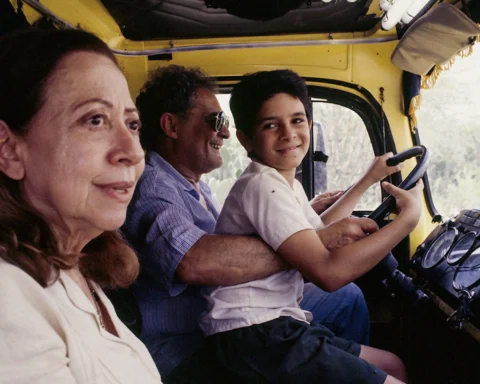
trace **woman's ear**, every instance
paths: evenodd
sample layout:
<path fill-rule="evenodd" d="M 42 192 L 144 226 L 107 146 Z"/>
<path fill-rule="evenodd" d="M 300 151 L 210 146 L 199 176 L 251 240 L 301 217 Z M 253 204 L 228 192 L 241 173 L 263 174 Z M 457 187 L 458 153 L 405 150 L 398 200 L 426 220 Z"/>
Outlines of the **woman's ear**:
<path fill-rule="evenodd" d="M 253 151 L 254 147 L 253 146 L 252 140 L 241 131 L 237 129 L 236 131 L 236 135 L 238 140 L 248 153 L 254 152 Z"/>
<path fill-rule="evenodd" d="M 166 112 L 161 115 L 160 120 L 160 128 L 165 134 L 167 136 L 174 139 L 178 138 L 177 127 L 178 123 L 178 119 L 175 115 L 171 113 Z"/>
<path fill-rule="evenodd" d="M 18 152 L 19 146 L 18 146 L 20 138 L 14 135 L 8 126 L 4 121 L 0 120 L 0 171 L 10 178 L 16 180 L 20 180 L 24 178 L 25 170 Z"/>

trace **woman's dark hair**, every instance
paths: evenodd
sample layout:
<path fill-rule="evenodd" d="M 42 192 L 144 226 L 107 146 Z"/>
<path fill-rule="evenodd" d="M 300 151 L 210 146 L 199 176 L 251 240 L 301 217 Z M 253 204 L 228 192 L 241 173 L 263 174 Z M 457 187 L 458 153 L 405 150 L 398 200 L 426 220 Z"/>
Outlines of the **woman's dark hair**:
<path fill-rule="evenodd" d="M 154 150 L 156 149 L 163 131 L 160 127 L 160 117 L 167 112 L 177 115 L 181 118 L 185 119 L 189 110 L 194 104 L 198 89 L 207 89 L 215 93 L 217 90 L 217 85 L 215 81 L 206 74 L 197 68 L 186 68 L 182 66 L 174 65 L 170 65 L 166 67 L 159 68 L 151 73 L 148 80 L 145 84 L 136 100 L 136 105 L 140 112 L 142 122 L 141 143 L 146 150 Z"/>
<path fill-rule="evenodd" d="M 82 254 L 67 254 L 60 247 L 54 228 L 50 227 L 43 216 L 23 198 L 19 182 L 8 177 L 0 171 L 0 257 L 22 269 L 44 287 L 54 282 L 60 269 L 68 269 L 78 264 L 85 275 L 104 287 L 125 287 L 132 283 L 138 274 L 138 261 L 134 253 L 124 242 L 117 231 L 105 232 L 93 240 L 82 250 Z M 116 59 L 106 44 L 92 34 L 76 30 L 50 30 L 30 29 L 16 32 L 0 38 L 0 120 L 4 121 L 15 135 L 21 136 L 28 132 L 32 120 L 45 102 L 45 89 L 60 60 L 68 54 L 81 51 L 97 53 L 108 58 L 118 66 Z"/>
<path fill-rule="evenodd" d="M 302 103 L 305 109 L 306 115 L 308 120 L 312 120 L 312 104 L 305 81 L 297 74 L 290 70 L 275 70 L 273 71 L 263 71 L 245 75 L 241 79 L 241 81 L 234 86 L 230 100 L 230 108 L 234 118 L 236 129 L 240 130 L 248 137 L 252 137 L 255 121 L 258 113 L 265 102 L 277 94 L 282 93 L 286 93 L 299 99 Z"/>

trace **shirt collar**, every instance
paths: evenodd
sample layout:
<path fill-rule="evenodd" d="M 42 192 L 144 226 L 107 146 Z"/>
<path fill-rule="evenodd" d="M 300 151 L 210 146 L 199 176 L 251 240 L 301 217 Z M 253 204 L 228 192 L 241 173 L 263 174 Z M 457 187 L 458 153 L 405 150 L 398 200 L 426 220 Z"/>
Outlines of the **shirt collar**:
<path fill-rule="evenodd" d="M 198 200 L 199 198 L 198 193 L 190 182 L 187 181 L 185 177 L 180 174 L 175 168 L 160 155 L 153 151 L 147 151 L 146 158 L 146 164 L 156 169 L 160 169 L 168 174 L 176 180 L 184 189 L 186 191 L 194 195 Z M 199 187 L 203 190 L 202 186 Z"/>
<path fill-rule="evenodd" d="M 184 191 L 195 197 L 200 202 L 200 196 L 198 192 L 191 183 L 187 181 L 185 177 L 180 174 L 175 168 L 160 155 L 153 151 L 147 151 L 146 158 L 146 162 L 147 166 L 150 166 L 156 170 L 160 170 L 166 173 L 179 183 L 183 187 Z M 216 218 L 219 216 L 219 209 L 218 205 L 214 199 L 211 191 L 208 185 L 204 181 L 200 180 L 198 183 L 200 189 L 209 207 L 208 211 Z"/>

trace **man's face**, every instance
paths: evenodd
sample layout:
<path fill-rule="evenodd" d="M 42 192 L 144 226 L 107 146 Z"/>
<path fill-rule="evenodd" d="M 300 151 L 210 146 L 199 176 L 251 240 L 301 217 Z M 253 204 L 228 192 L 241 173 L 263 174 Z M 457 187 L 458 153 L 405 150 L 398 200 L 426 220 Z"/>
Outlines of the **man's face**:
<path fill-rule="evenodd" d="M 222 111 L 215 94 L 209 90 L 201 88 L 197 91 L 194 103 L 192 107 L 187 113 L 186 119 L 179 122 L 179 126 L 177 131 L 178 137 L 177 142 L 180 149 L 183 164 L 192 172 L 198 176 L 212 171 L 222 166 L 223 162 L 220 152 L 224 140 L 229 138 L 230 134 L 227 126 L 223 126 L 218 132 L 215 129 L 215 121 L 212 116 Z"/>

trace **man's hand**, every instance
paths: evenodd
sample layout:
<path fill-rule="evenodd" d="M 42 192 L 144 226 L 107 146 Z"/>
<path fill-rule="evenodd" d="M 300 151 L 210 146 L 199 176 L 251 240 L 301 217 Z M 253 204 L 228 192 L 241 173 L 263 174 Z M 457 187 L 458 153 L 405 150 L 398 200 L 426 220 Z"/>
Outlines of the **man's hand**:
<path fill-rule="evenodd" d="M 324 246 L 330 251 L 332 251 L 357 241 L 378 230 L 378 225 L 373 220 L 366 218 L 358 218 L 348 217 L 337 221 L 317 231 L 317 233 Z"/>
<path fill-rule="evenodd" d="M 326 192 L 322 194 L 318 195 L 310 201 L 310 204 L 316 213 L 319 215 L 336 202 L 342 195 L 344 191 L 338 190 L 340 191 L 334 191 Z"/>

